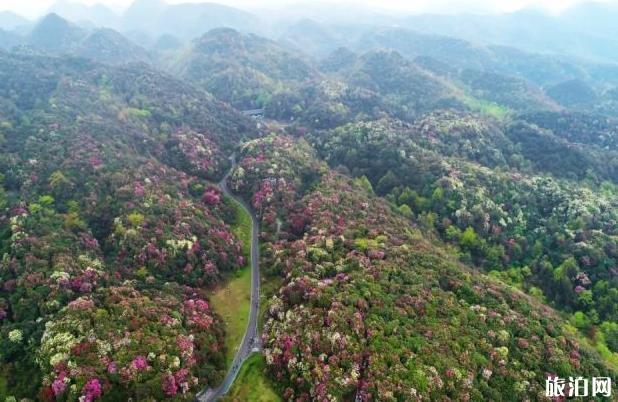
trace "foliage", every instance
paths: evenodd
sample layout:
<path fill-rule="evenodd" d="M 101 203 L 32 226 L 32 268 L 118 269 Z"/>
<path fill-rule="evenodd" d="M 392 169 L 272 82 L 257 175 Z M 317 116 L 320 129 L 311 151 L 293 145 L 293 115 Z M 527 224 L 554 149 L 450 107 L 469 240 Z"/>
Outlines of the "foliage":
<path fill-rule="evenodd" d="M 273 389 L 272 385 L 266 374 L 267 367 L 263 357 L 259 354 L 252 354 L 247 359 L 241 368 L 232 387 L 226 396 L 222 400 L 226 402 L 238 402 L 242 401 L 263 402 L 277 402 L 282 400 Z"/>
<path fill-rule="evenodd" d="M 333 167 L 343 165 L 355 176 L 366 176 L 380 194 L 397 206 L 406 205 L 421 223 L 426 221 L 443 239 L 460 246 L 462 260 L 483 266 L 488 270 L 521 270 L 529 266 L 527 275 L 515 275 L 515 284 L 527 288 L 534 287 L 542 289 L 546 296 L 568 311 L 579 310 L 602 320 L 616 320 L 616 308 L 610 307 L 617 285 L 615 273 L 617 234 L 615 230 L 618 219 L 615 192 L 610 184 L 604 191 L 593 184 L 583 187 L 579 181 L 552 179 L 543 170 L 561 176 L 576 168 L 579 174 L 589 176 L 597 164 L 579 156 L 572 157 L 578 162 L 565 159 L 569 155 L 557 150 L 561 166 L 551 166 L 554 157 L 549 146 L 539 144 L 529 147 L 535 154 L 516 152 L 527 147 L 513 141 L 525 141 L 520 130 L 518 134 L 504 132 L 489 122 L 470 116 L 440 113 L 426 118 L 412 127 L 387 121 L 348 125 L 331 131 L 312 134 L 310 140 Z"/>
<path fill-rule="evenodd" d="M 245 265 L 242 242 L 233 231 L 234 209 L 206 179 L 218 178 L 226 167 L 225 156 L 243 136 L 256 135 L 251 122 L 205 93 L 141 65 L 109 67 L 82 60 L 1 54 L 0 61 L 5 77 L 0 84 L 0 99 L 4 106 L 0 116 L 0 124 L 9 139 L 0 144 L 0 169 L 2 173 L 0 251 L 0 368 L 2 396 L 43 400 L 119 400 L 152 398 L 185 399 L 224 377 L 226 351 L 224 322 L 211 309 L 205 289 L 218 283 L 226 272 L 232 272 Z"/>
<path fill-rule="evenodd" d="M 266 360 L 272 375 L 281 386 L 285 399 L 351 399 L 357 396 L 364 400 L 382 397 L 393 399 L 436 399 L 445 395 L 454 399 L 491 399 L 500 395 L 539 396 L 544 393 L 545 373 L 558 371 L 561 376 L 585 372 L 591 375 L 608 370 L 590 348 L 580 346 L 575 338 L 560 329 L 560 316 L 522 293 L 468 269 L 453 260 L 441 247 L 428 241 L 385 203 L 367 193 L 366 187 L 329 172 L 308 191 L 296 192 L 308 220 L 301 236 L 290 237 L 273 227 L 266 226 L 264 253 L 265 263 L 286 280 L 282 289 L 270 300 L 263 338 Z M 293 142 L 281 137 L 245 150 L 245 160 L 262 154 L 263 164 L 274 163 L 289 166 L 282 158 L 294 157 L 297 151 L 278 152 L 282 140 L 290 148 L 306 146 L 302 140 Z M 467 247 L 476 248 L 481 240 L 473 228 L 469 227 L 460 233 Z M 285 176 L 290 170 L 285 168 L 273 173 L 263 169 L 253 171 L 259 178 Z M 279 216 L 284 222 L 294 220 L 296 210 L 284 207 Z M 277 196 L 264 199 L 264 205 L 279 204 Z M 433 199 L 442 201 L 446 195 L 437 193 Z"/>

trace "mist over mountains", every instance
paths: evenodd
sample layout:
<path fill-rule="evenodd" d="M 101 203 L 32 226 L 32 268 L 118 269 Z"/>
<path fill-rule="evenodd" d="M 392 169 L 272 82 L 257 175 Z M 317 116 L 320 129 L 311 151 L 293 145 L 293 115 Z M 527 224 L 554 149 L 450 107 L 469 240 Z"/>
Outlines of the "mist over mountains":
<path fill-rule="evenodd" d="M 49 8 L 45 14 L 54 13 L 82 27 L 108 27 L 142 40 L 146 44 L 153 44 L 161 35 L 172 35 L 183 41 L 192 39 L 214 28 L 226 27 L 283 40 L 290 39 L 300 45 L 309 45 L 305 35 L 321 43 L 328 49 L 307 47 L 302 50 L 323 54 L 347 43 L 351 37 L 357 37 L 368 29 L 379 27 L 401 28 L 427 34 L 457 37 L 478 44 L 515 47 L 532 52 L 562 54 L 600 62 L 618 61 L 618 46 L 616 22 L 618 18 L 618 5 L 611 3 L 580 3 L 555 16 L 537 10 L 525 9 L 511 13 L 478 15 L 474 14 L 441 15 L 437 14 L 397 15 L 373 10 L 369 7 L 320 3 L 304 3 L 272 9 L 243 10 L 213 2 L 168 4 L 161 0 L 135 0 L 123 13 L 117 13 L 102 4 L 86 5 L 68 0 L 60 0 Z M 0 30 L 9 31 L 31 27 L 38 21 L 29 21 L 8 10 L 0 13 Z"/>
<path fill-rule="evenodd" d="M 554 16 L 531 10 L 497 15 L 390 15 L 362 7 L 351 9 L 317 3 L 285 7 L 276 11 L 266 9 L 247 11 L 214 3 L 190 3 L 168 4 L 161 0 L 136 0 L 121 15 L 100 4 L 90 5 L 59 0 L 38 21 L 28 21 L 10 12 L 0 13 L 0 49 L 23 54 L 78 57 L 116 65 L 139 62 L 190 81 L 239 109 L 263 108 L 279 118 L 304 121 L 311 119 L 320 126 L 330 126 L 349 113 L 385 114 L 408 120 L 445 105 L 466 110 L 491 110 L 495 113 L 575 110 L 614 116 L 618 106 L 618 57 L 617 30 L 612 22 L 618 8 L 608 3 L 583 3 Z M 303 94 L 298 113 L 280 106 L 297 96 L 299 91 Z M 350 99 L 362 95 L 374 109 L 351 107 Z"/>

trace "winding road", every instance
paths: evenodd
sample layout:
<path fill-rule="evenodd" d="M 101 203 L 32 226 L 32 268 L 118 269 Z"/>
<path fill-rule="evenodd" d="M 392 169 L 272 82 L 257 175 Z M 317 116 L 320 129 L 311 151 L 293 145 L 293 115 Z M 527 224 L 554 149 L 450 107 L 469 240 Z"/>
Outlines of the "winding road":
<path fill-rule="evenodd" d="M 245 201 L 231 193 L 227 185 L 227 180 L 236 166 L 235 153 L 229 158 L 232 166 L 226 174 L 218 184 L 219 189 L 226 195 L 236 200 L 251 217 L 252 222 L 251 243 L 251 269 L 252 273 L 251 290 L 251 303 L 248 323 L 245 334 L 233 360 L 232 365 L 229 369 L 222 383 L 216 388 L 209 388 L 204 390 L 196 395 L 196 399 L 201 402 L 206 402 L 215 401 L 227 393 L 234 381 L 245 359 L 253 352 L 261 350 L 261 342 L 257 328 L 258 324 L 259 298 L 259 246 L 258 242 L 259 224 L 257 218 L 250 207 Z"/>

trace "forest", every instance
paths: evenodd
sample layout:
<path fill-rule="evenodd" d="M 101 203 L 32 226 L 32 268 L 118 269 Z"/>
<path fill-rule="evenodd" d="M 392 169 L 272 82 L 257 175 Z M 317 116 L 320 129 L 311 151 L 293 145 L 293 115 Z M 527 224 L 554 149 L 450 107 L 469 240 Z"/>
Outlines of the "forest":
<path fill-rule="evenodd" d="M 236 379 L 225 400 L 346 401 L 551 401 L 545 384 L 553 377 L 618 377 L 618 66 L 610 61 L 524 50 L 391 26 L 339 25 L 302 20 L 279 37 L 243 11 L 203 5 L 226 23 L 197 32 L 200 23 L 173 5 L 145 1 L 143 22 L 136 7 L 119 20 L 96 20 L 98 29 L 55 12 L 19 29 L 0 28 L 0 401 L 45 401 L 202 400 L 204 390 L 217 389 L 233 372 Z M 224 311 L 258 309 L 258 343 L 240 371 L 229 366 L 236 349 L 228 340 L 242 338 L 243 328 L 233 327 Z M 260 300 L 251 300 L 247 268 L 258 254 Z M 186 23 L 177 38 L 161 27 L 175 19 Z M 258 253 L 251 252 L 251 214 L 258 223 Z M 248 293 L 234 301 L 223 291 L 236 278 L 235 291 Z M 232 193 L 246 204 L 248 213 L 220 187 L 222 178 Z M 585 400 L 614 400 L 601 394 Z"/>

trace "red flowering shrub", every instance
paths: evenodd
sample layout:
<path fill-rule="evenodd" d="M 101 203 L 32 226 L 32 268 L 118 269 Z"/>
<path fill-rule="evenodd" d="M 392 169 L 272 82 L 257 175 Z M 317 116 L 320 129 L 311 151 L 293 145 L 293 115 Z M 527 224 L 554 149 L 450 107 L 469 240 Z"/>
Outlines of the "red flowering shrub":
<path fill-rule="evenodd" d="M 209 187 L 204 193 L 202 197 L 202 201 L 207 205 L 211 206 L 219 204 L 221 200 L 221 196 L 219 190 L 213 187 Z"/>
<path fill-rule="evenodd" d="M 294 155 L 296 151 L 281 152 L 278 148 L 283 140 L 256 141 L 241 164 L 247 175 L 253 168 L 252 191 L 254 205 L 262 210 L 262 221 L 268 224 L 272 215 L 281 220 L 279 226 L 300 229 L 301 238 L 281 235 L 266 243 L 263 264 L 286 279 L 284 285 L 270 303 L 263 337 L 265 357 L 271 373 L 289 400 L 343 400 L 352 399 L 437 400 L 446 395 L 455 400 L 483 400 L 495 398 L 500 393 L 523 398 L 544 392 L 544 377 L 536 375 L 559 365 L 567 373 L 585 372 L 590 375 L 600 369 L 607 370 L 595 358 L 587 359 L 585 365 L 572 357 L 583 350 L 567 335 L 545 324 L 550 320 L 561 320 L 551 309 L 541 309 L 523 295 L 460 265 L 442 249 L 424 239 L 422 233 L 382 201 L 369 196 L 363 186 L 336 175 L 327 175 L 304 196 L 299 186 L 283 197 L 275 189 L 279 173 L 264 177 L 269 165 L 287 166 L 286 155 Z M 243 179 L 235 175 L 239 189 L 246 189 Z M 266 226 L 277 234 L 277 226 Z M 287 197 L 295 202 L 280 203 Z"/>
<path fill-rule="evenodd" d="M 177 385 L 181 393 L 194 392 L 202 385 L 218 380 L 216 376 L 203 377 L 196 371 L 204 354 L 200 351 L 209 351 L 217 347 L 221 341 L 212 334 L 205 336 L 207 330 L 214 325 L 220 325 L 213 316 L 206 302 L 190 293 L 191 298 L 181 301 L 176 296 L 185 293 L 179 288 L 170 288 L 169 293 L 151 292 L 140 292 L 128 286 L 108 288 L 95 293 L 89 303 L 80 302 L 81 308 L 68 308 L 61 311 L 57 318 L 46 324 L 38 357 L 41 367 L 51 380 L 51 386 L 55 394 L 74 393 L 73 383 L 81 387 L 83 396 L 91 400 L 105 393 L 110 387 L 124 389 L 128 396 L 141 384 L 157 385 L 151 395 L 170 392 Z M 174 383 L 169 378 L 169 371 L 176 373 Z"/>
<path fill-rule="evenodd" d="M 84 386 L 82 390 L 82 396 L 84 402 L 93 402 L 97 398 L 101 396 L 101 385 L 98 379 L 95 378 L 88 381 Z"/>
<path fill-rule="evenodd" d="M 182 173 L 165 171 L 163 167 L 146 165 L 140 170 L 141 176 L 147 178 L 143 180 L 144 196 L 136 200 L 124 185 L 118 189 L 118 199 L 124 203 L 124 214 L 114 217 L 114 229 L 108 239 L 116 254 L 118 264 L 122 267 L 134 267 L 132 272 L 122 269 L 123 276 L 163 278 L 196 286 L 203 286 L 214 282 L 219 279 L 220 271 L 227 271 L 239 268 L 238 259 L 242 252 L 242 245 L 229 230 L 223 218 L 229 215 L 228 206 L 221 202 L 221 196 L 214 187 L 207 188 L 202 198 L 202 202 L 191 200 L 188 191 L 193 179 Z"/>
<path fill-rule="evenodd" d="M 221 151 L 218 145 L 207 135 L 188 130 L 176 131 L 171 135 L 170 140 L 166 143 L 164 158 L 171 165 L 192 175 L 207 178 L 213 178 L 222 172 L 222 167 L 225 161 L 225 156 Z"/>
<path fill-rule="evenodd" d="M 313 151 L 305 142 L 293 140 L 289 137 L 272 135 L 265 138 L 258 139 L 244 144 L 239 165 L 230 179 L 231 188 L 251 200 L 251 204 L 261 218 L 264 229 L 281 236 L 292 235 L 299 236 L 307 223 L 307 217 L 302 207 L 298 202 L 300 195 L 315 182 L 325 170 L 325 166 L 312 157 Z M 294 214 L 295 220 L 281 219 L 289 214 Z"/>
<path fill-rule="evenodd" d="M 189 399 L 200 387 L 219 381 L 225 368 L 223 328 L 210 309 L 200 304 L 185 308 L 185 300 L 205 301 L 205 295 L 187 286 L 210 286 L 225 272 L 243 265 L 241 244 L 228 227 L 234 210 L 215 190 L 203 201 L 198 198 L 209 185 L 204 179 L 217 179 L 228 165 L 226 159 L 241 138 L 255 136 L 255 123 L 201 91 L 142 66 L 117 68 L 83 61 L 68 62 L 60 57 L 43 69 L 2 53 L 0 63 L 12 77 L 1 82 L 4 89 L 16 82 L 31 82 L 30 88 L 17 97 L 37 99 L 34 103 L 11 100 L 0 94 L 0 228 L 0 378 L 0 395 L 49 401 L 107 398 L 111 400 L 165 399 L 161 378 L 172 372 L 180 398 Z M 5 185 L 12 195 L 6 198 Z"/>

